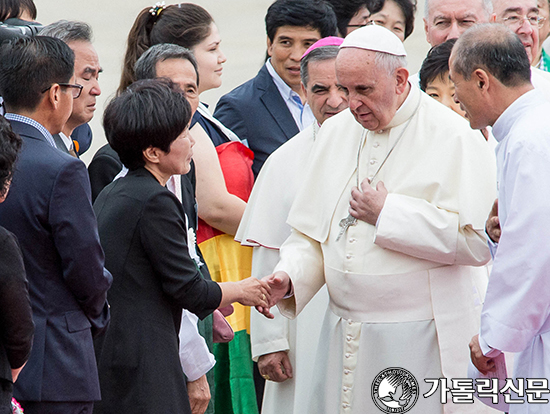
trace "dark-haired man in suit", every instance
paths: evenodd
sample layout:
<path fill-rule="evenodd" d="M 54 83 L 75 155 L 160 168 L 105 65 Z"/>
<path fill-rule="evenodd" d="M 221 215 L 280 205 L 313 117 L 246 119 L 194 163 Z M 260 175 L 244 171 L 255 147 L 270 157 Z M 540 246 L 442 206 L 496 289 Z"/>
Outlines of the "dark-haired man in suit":
<path fill-rule="evenodd" d="M 29 288 L 35 326 L 35 336 L 31 355 L 15 386 L 14 396 L 21 402 L 26 414 L 91 413 L 94 400 L 100 400 L 99 384 L 92 338 L 106 329 L 109 319 L 109 310 L 105 295 L 112 282 L 112 276 L 104 268 L 104 254 L 99 242 L 96 219 L 90 201 L 90 185 L 85 166 L 82 162 L 56 149 L 52 135 L 60 132 L 71 114 L 73 101 L 79 94 L 81 86 L 74 84 L 74 54 L 64 42 L 54 38 L 38 36 L 3 45 L 0 49 L 0 93 L 4 99 L 7 112 L 6 117 L 23 140 L 23 145 L 11 185 L 10 196 L 0 207 L 0 225 L 14 233 L 19 239 L 29 282 Z"/>
<path fill-rule="evenodd" d="M 278 0 L 269 7 L 266 17 L 267 45 L 268 60 L 255 77 L 222 97 L 217 105 L 214 116 L 243 140 L 247 140 L 250 148 L 254 151 L 253 171 L 256 177 L 268 156 L 276 149 L 303 129 L 308 127 L 314 122 L 314 116 L 306 103 L 300 82 L 300 61 L 302 56 L 309 47 L 321 38 L 337 34 L 336 18 L 332 7 L 324 1 L 300 0 Z"/>

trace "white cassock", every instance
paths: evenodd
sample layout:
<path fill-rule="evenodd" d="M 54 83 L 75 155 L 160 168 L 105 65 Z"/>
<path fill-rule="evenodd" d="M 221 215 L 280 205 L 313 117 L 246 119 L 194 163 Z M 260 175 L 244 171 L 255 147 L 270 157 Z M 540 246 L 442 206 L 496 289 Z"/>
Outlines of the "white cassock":
<path fill-rule="evenodd" d="M 492 356 L 499 351 L 515 352 L 514 378 L 550 378 L 550 166 L 550 131 L 543 125 L 550 113 L 550 105 L 538 90 L 525 93 L 504 111 L 493 126 L 493 134 L 499 142 L 497 149 L 499 217 L 502 232 L 494 258 L 493 266 L 481 319 L 480 340 L 484 353 Z M 525 404 L 510 404 L 510 413 L 549 413 L 549 404 Z M 542 398 L 549 398 L 548 393 Z"/>
<path fill-rule="evenodd" d="M 348 109 L 324 122 L 318 137 L 310 166 L 291 210 L 288 222 L 293 228 L 292 234 L 280 250 L 281 259 L 276 268 L 290 274 L 295 295 L 278 303 L 283 316 L 295 317 L 326 282 L 330 297 L 329 311 L 323 325 L 314 374 L 311 380 L 313 394 L 307 413 L 324 414 L 346 413 L 359 414 L 380 412 L 371 398 L 372 383 L 377 374 L 390 367 L 404 368 L 415 376 L 420 386 L 420 398 L 409 412 L 414 414 L 494 412 L 479 402 L 472 405 L 440 404 L 438 396 L 423 397 L 431 388 L 424 378 L 462 378 L 466 376 L 469 357 L 468 342 L 479 330 L 479 314 L 487 283 L 486 269 L 471 267 L 484 265 L 491 258 L 484 234 L 484 224 L 496 195 L 496 165 L 494 157 L 480 133 L 471 129 L 467 121 L 414 87 L 386 129 L 382 131 L 367 131 L 365 141 L 361 141 L 364 130 Z M 372 177 L 386 159 L 371 185 L 383 181 L 389 192 L 376 227 L 361 221 L 336 242 L 340 220 L 348 215 L 351 188 L 368 177 Z"/>
<path fill-rule="evenodd" d="M 265 162 L 255 183 L 235 238 L 245 246 L 254 246 L 252 264 L 252 276 L 261 278 L 272 273 L 279 259 L 279 248 L 290 234 L 291 228 L 286 222 L 294 198 L 311 158 L 311 151 L 320 126 L 315 122 L 276 150 Z M 270 320 L 256 312 L 251 312 L 251 342 L 253 359 L 257 360 L 259 356 L 279 351 L 288 351 L 288 355 L 293 368 L 293 377 L 282 383 L 270 381 L 266 382 L 262 408 L 262 414 L 307 414 L 311 381 L 322 322 L 328 306 L 328 294 L 326 288 L 322 288 L 313 298 L 299 317 L 292 321 L 280 315 L 276 309 L 271 309 L 276 319 Z"/>

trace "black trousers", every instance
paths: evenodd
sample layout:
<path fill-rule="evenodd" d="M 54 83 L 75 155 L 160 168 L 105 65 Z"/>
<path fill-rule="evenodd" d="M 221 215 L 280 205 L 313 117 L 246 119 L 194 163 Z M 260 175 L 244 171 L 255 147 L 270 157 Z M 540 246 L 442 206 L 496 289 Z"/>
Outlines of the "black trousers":
<path fill-rule="evenodd" d="M 19 401 L 23 409 L 25 414 L 92 414 L 93 408 L 93 402 L 53 402 Z"/>
<path fill-rule="evenodd" d="M 13 386 L 12 382 L 8 381 L 9 380 L 0 379 L 0 414 L 12 414 L 13 412 L 11 406 L 11 402 L 13 391 Z"/>

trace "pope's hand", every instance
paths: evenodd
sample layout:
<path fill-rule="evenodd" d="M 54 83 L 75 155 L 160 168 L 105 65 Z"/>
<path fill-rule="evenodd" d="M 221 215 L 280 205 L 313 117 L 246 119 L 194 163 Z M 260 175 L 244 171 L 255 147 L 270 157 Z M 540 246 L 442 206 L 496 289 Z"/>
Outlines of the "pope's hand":
<path fill-rule="evenodd" d="M 354 217 L 375 226 L 380 213 L 384 205 L 388 192 L 382 181 L 378 182 L 375 189 L 370 186 L 370 181 L 366 178 L 361 184 L 361 192 L 356 186 L 352 189 L 349 212 Z"/>
<path fill-rule="evenodd" d="M 283 382 L 293 377 L 292 367 L 290 360 L 286 351 L 279 351 L 259 356 L 258 361 L 258 368 L 260 373 L 264 379 L 276 382 Z"/>
<path fill-rule="evenodd" d="M 496 199 L 489 214 L 489 216 L 486 222 L 486 231 L 488 235 L 493 242 L 498 243 L 501 235 L 501 231 L 498 214 L 498 199 Z"/>
<path fill-rule="evenodd" d="M 275 305 L 285 296 L 291 291 L 292 284 L 289 275 L 285 272 L 279 271 L 267 276 L 260 280 L 266 283 L 270 288 L 270 293 L 268 306 L 256 306 L 256 309 L 265 316 L 270 319 L 274 319 L 274 315 L 269 312 L 270 308 Z"/>
<path fill-rule="evenodd" d="M 496 371 L 494 360 L 491 358 L 484 356 L 479 343 L 479 335 L 475 335 L 472 339 L 469 345 L 471 353 L 471 359 L 473 364 L 481 373 L 485 375 L 489 372 Z"/>

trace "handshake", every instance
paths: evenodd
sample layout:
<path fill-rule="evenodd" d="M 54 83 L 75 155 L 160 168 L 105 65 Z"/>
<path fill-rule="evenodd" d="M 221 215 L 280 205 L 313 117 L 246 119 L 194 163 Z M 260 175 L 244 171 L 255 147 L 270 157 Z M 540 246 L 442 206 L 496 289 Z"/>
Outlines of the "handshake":
<path fill-rule="evenodd" d="M 255 306 L 257 310 L 269 319 L 273 319 L 274 315 L 270 313 L 270 308 L 278 303 L 284 297 L 291 293 L 292 284 L 289 275 L 280 271 L 260 279 L 250 277 L 239 282 L 235 282 L 241 291 L 240 298 L 238 302 L 246 306 Z"/>

